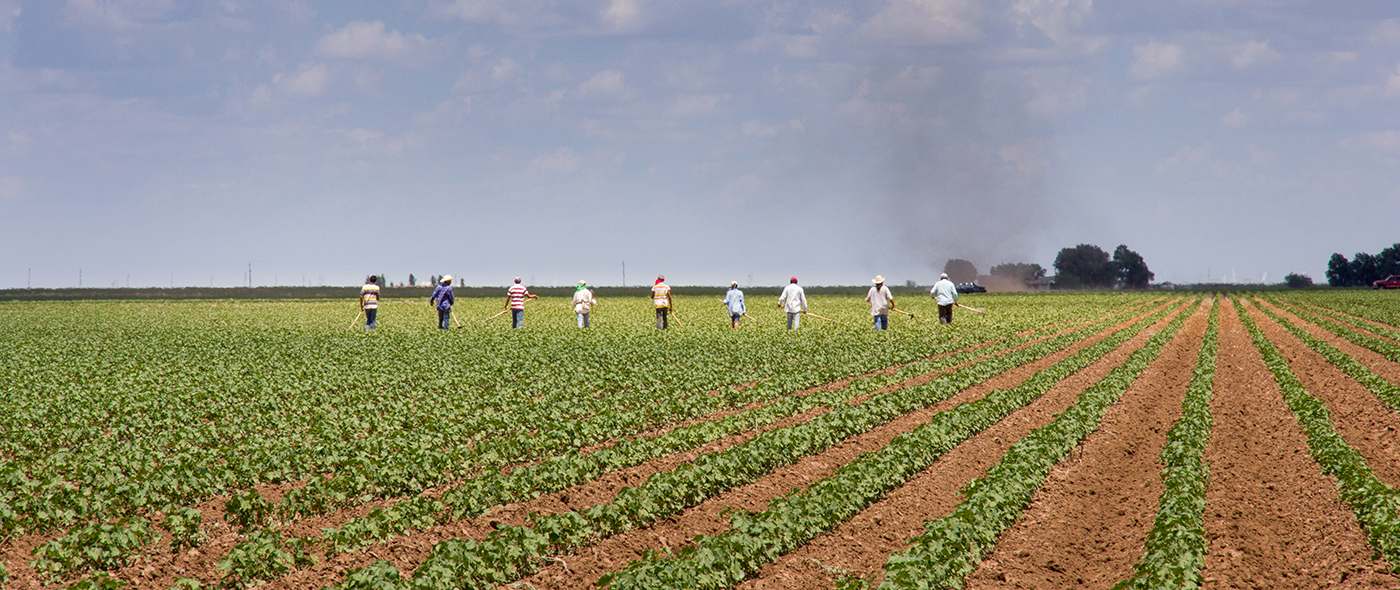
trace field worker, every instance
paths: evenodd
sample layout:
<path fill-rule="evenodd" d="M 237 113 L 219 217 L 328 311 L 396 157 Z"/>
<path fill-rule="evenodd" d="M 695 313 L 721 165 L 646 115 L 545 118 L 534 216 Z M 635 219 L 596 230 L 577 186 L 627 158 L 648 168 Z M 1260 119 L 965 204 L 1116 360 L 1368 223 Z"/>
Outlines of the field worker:
<path fill-rule="evenodd" d="M 438 313 L 439 321 L 439 328 L 445 330 L 450 328 L 451 308 L 455 301 L 452 285 L 451 286 L 452 278 L 450 275 L 444 275 L 435 288 L 430 297 L 429 305 L 435 305 Z"/>
<path fill-rule="evenodd" d="M 787 326 L 789 330 L 799 327 L 801 314 L 807 312 L 807 304 L 803 288 L 798 285 L 797 277 L 791 277 L 789 285 L 783 290 L 778 300 L 779 306 L 784 308 L 787 314 Z"/>
<path fill-rule="evenodd" d="M 865 300 L 870 304 L 876 330 L 885 330 L 888 326 L 888 312 L 894 305 L 893 295 L 885 284 L 882 276 L 877 275 L 873 280 L 874 285 L 869 291 Z"/>
<path fill-rule="evenodd" d="M 592 291 L 587 288 L 586 281 L 580 280 L 573 297 L 573 306 L 576 313 L 579 328 L 589 328 L 589 317 L 592 306 L 597 303 L 593 296 Z"/>
<path fill-rule="evenodd" d="M 362 288 L 359 299 L 361 309 L 364 313 L 366 318 L 365 330 L 370 330 L 376 328 L 376 318 L 380 292 L 380 288 L 377 284 L 378 276 L 372 275 L 367 278 L 366 284 Z"/>
<path fill-rule="evenodd" d="M 743 293 L 738 286 L 737 281 L 734 281 L 722 302 L 727 308 L 731 318 L 732 328 L 738 328 L 741 316 L 746 313 Z"/>
<path fill-rule="evenodd" d="M 956 287 L 944 272 L 929 293 L 935 298 L 938 309 L 940 324 L 952 324 L 952 308 L 958 302 L 958 293 Z"/>
<path fill-rule="evenodd" d="M 671 295 L 671 288 L 666 284 L 664 275 L 659 275 L 654 284 L 652 291 L 653 302 L 656 313 L 656 321 L 657 329 L 663 330 L 668 328 L 668 313 L 673 307 L 673 299 Z"/>
<path fill-rule="evenodd" d="M 526 299 L 536 299 L 539 297 L 529 293 L 527 288 L 521 284 L 521 279 L 518 275 L 514 280 L 514 285 L 509 288 L 507 297 L 506 308 L 510 310 L 512 314 L 512 329 L 523 328 L 524 309 Z"/>

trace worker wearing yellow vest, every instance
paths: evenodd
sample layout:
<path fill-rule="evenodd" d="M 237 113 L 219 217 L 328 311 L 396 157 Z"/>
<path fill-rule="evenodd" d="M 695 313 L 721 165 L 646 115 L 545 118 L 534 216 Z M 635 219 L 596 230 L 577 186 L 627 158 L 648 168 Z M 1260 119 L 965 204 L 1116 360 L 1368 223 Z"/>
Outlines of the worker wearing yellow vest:
<path fill-rule="evenodd" d="M 664 275 L 659 275 L 652 289 L 652 294 L 654 306 L 656 313 L 656 321 L 657 329 L 668 329 L 668 313 L 673 307 L 673 299 L 671 295 L 671 288 L 664 283 L 665 279 Z"/>

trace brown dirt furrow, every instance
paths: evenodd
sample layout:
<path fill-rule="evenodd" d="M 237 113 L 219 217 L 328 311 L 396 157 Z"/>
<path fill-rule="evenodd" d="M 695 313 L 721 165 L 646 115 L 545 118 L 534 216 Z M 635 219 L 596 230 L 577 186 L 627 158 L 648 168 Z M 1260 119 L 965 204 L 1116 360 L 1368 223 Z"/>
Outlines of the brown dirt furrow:
<path fill-rule="evenodd" d="M 1396 440 L 1400 427 L 1400 415 L 1388 407 L 1372 393 L 1263 313 L 1255 309 L 1249 309 L 1250 316 L 1288 361 L 1292 370 L 1309 393 L 1323 401 L 1328 407 L 1334 427 L 1344 440 L 1363 457 L 1379 479 L 1392 487 L 1400 484 L 1400 441 Z M 1284 316 L 1288 319 L 1298 321 L 1294 317 Z"/>
<path fill-rule="evenodd" d="M 1100 429 L 1088 436 L 1070 458 L 1055 467 L 1018 522 L 1003 534 L 996 547 L 967 579 L 968 589 L 1053 588 L 1107 588 L 1132 575 L 1132 567 L 1143 555 L 1147 533 L 1151 530 L 1162 491 L 1160 455 L 1167 433 L 1181 414 L 1181 402 L 1191 378 L 1206 326 L 1208 307 L 1204 304 L 1117 403 L 1107 408 Z"/>
<path fill-rule="evenodd" d="M 1303 307 L 1307 308 L 1311 311 L 1323 310 L 1356 320 L 1369 326 L 1374 326 L 1375 328 L 1348 326 L 1359 330 L 1364 334 L 1392 342 L 1400 344 L 1399 340 L 1378 332 L 1379 329 L 1396 330 L 1400 330 L 1400 327 L 1394 326 L 1359 316 L 1347 313 L 1340 310 L 1327 307 L 1310 302 L 1298 302 Z"/>
<path fill-rule="evenodd" d="M 1252 304 L 1259 305 L 1281 315 L 1316 338 L 1323 340 L 1359 362 L 1382 378 L 1393 383 L 1400 383 L 1400 364 L 1390 360 L 1378 353 L 1367 348 L 1355 344 L 1301 317 L 1290 310 L 1267 302 L 1252 300 Z M 1357 330 L 1364 334 L 1368 334 L 1363 330 Z"/>
<path fill-rule="evenodd" d="M 726 513 L 731 510 L 760 511 L 772 500 L 813 484 L 863 453 L 880 449 L 896 436 L 924 424 L 935 413 L 978 398 L 995 389 L 1015 386 L 1032 374 L 1107 336 L 1108 330 L 1059 353 L 996 376 L 930 408 L 911 413 L 773 473 L 755 482 L 711 499 L 677 517 L 649 529 L 634 531 L 614 537 L 567 558 L 568 570 L 554 565 L 523 581 L 539 589 L 566 589 L 591 587 L 598 578 L 641 557 L 645 550 L 682 547 L 690 537 L 701 534 L 716 535 L 731 529 Z M 1074 375 L 1031 406 L 1016 413 L 952 452 L 969 462 L 981 462 L 970 469 L 967 477 L 921 476 L 943 482 L 961 479 L 947 491 L 950 497 L 976 473 L 983 473 L 1016 438 L 1051 419 L 1053 413 L 1066 407 L 1085 386 L 1109 371 L 1127 353 L 1113 352 L 1107 358 Z M 918 492 L 904 497 L 904 503 L 897 508 L 882 510 L 872 526 L 843 527 L 813 543 L 835 540 L 836 553 L 843 555 L 863 551 L 876 544 L 902 543 L 909 537 L 892 537 L 880 528 L 908 518 L 907 527 L 919 528 L 925 519 L 909 516 L 943 500 L 939 495 Z M 792 575 L 807 576 L 809 567 L 820 573 L 825 570 L 807 562 L 800 551 L 767 568 L 761 580 L 776 579 L 764 587 L 807 588 Z M 838 560 L 827 565 L 848 567 Z M 818 554 L 828 557 L 834 552 L 827 550 Z M 883 565 L 883 553 L 874 568 Z M 1147 336 L 1141 335 L 1134 340 L 1138 343 Z M 890 496 L 904 493 L 906 486 Z"/>
<path fill-rule="evenodd" d="M 1221 301 L 1219 352 L 1214 396 L 1211 405 L 1214 427 L 1204 455 L 1210 466 L 1211 484 L 1206 496 L 1205 527 L 1209 545 L 1204 567 L 1205 588 L 1353 588 L 1396 587 L 1400 581 L 1389 574 L 1385 563 L 1376 558 L 1350 508 L 1339 498 L 1334 479 L 1324 475 L 1309 454 L 1304 433 L 1283 400 L 1277 385 L 1229 301 Z"/>

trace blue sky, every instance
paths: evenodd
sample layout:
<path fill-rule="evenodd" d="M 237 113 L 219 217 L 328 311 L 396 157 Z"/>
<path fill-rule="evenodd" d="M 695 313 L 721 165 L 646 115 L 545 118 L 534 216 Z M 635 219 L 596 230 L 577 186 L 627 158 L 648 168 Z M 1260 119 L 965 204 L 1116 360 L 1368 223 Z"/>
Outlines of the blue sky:
<path fill-rule="evenodd" d="M 662 271 L 676 284 L 781 284 L 792 274 L 809 284 L 858 284 L 876 274 L 928 284 L 951 256 L 970 259 L 984 272 L 1000 261 L 1052 262 L 1059 248 L 1084 243 L 1136 249 L 1161 280 L 1278 281 L 1293 271 L 1321 280 L 1330 253 L 1376 252 L 1400 239 L 1384 227 L 1400 216 L 1400 4 L 1267 1 L 915 0 L 865 1 L 434 0 L 364 1 L 0 0 L 0 246 L 0 287 L 52 287 L 83 286 L 237 285 L 251 263 L 255 284 L 354 284 L 373 271 L 396 281 L 450 272 L 471 284 L 502 285 L 518 274 L 532 284 L 615 283 L 640 284 Z"/>

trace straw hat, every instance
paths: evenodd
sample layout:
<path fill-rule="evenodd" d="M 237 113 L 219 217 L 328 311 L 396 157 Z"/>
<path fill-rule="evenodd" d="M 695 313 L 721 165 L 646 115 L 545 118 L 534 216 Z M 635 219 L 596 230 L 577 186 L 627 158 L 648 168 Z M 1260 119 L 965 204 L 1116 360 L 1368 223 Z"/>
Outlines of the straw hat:
<path fill-rule="evenodd" d="M 454 278 L 450 275 L 445 275 L 441 278 L 440 283 L 445 284 L 450 284 Z"/>
<path fill-rule="evenodd" d="M 883 276 L 879 275 L 877 275 L 873 280 L 874 285 L 875 284 L 881 284 L 885 281 L 884 280 Z"/>

